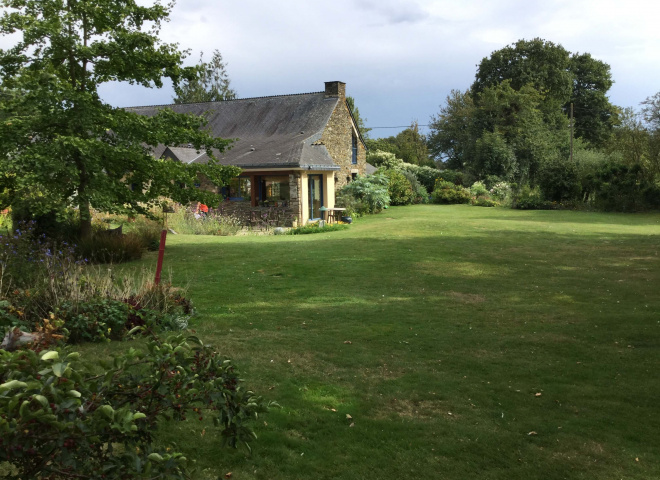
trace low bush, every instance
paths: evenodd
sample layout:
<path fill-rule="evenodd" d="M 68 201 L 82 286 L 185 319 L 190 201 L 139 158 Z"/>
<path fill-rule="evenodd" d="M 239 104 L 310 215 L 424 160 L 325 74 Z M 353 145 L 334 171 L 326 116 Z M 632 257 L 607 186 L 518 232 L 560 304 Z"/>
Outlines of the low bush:
<path fill-rule="evenodd" d="M 290 229 L 287 233 L 290 235 L 299 235 L 321 233 L 329 232 L 334 231 L 344 230 L 349 228 L 348 224 L 339 223 L 329 224 L 325 224 L 324 226 L 320 226 L 317 222 L 312 224 L 306 225 L 295 228 Z"/>
<path fill-rule="evenodd" d="M 512 201 L 512 208 L 524 210 L 544 210 L 551 209 L 554 207 L 553 203 L 545 200 L 538 187 L 532 188 L 526 185 L 514 195 Z"/>
<path fill-rule="evenodd" d="M 47 478 L 55 480 L 73 478 L 142 479 L 163 478 L 176 479 L 193 478 L 189 461 L 171 445 L 162 445 L 157 442 L 155 433 L 164 420 L 183 421 L 189 416 L 197 418 L 211 417 L 219 433 L 206 438 L 221 438 L 234 449 L 240 444 L 248 445 L 257 437 L 249 426 L 259 415 L 278 405 L 267 401 L 245 388 L 235 365 L 195 337 L 178 335 L 162 340 L 154 336 L 147 342 L 146 351 L 130 349 L 110 362 L 82 359 L 78 353 L 59 348 L 36 352 L 32 350 L 0 351 L 0 460 L 19 478 Z"/>
<path fill-rule="evenodd" d="M 473 206 L 488 207 L 494 207 L 500 205 L 495 201 L 485 197 L 479 197 L 474 199 L 473 199 L 471 203 Z"/>
<path fill-rule="evenodd" d="M 471 197 L 469 190 L 461 186 L 456 185 L 452 182 L 441 179 L 436 181 L 436 185 L 432 195 L 433 203 L 442 204 L 465 204 L 470 203 Z"/>

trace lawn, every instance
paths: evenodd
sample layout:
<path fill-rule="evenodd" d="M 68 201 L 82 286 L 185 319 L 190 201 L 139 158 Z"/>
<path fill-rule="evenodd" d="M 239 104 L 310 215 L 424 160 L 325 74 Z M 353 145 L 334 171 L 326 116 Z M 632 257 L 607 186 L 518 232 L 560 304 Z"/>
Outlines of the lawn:
<path fill-rule="evenodd" d="M 199 313 L 192 325 L 200 336 L 237 362 L 248 385 L 284 407 L 259 420 L 253 453 L 223 449 L 208 423 L 170 424 L 161 434 L 197 459 L 201 478 L 219 478 L 231 471 L 233 479 L 382 479 L 386 478 L 481 479 L 641 479 L 660 478 L 660 381 L 660 214 L 631 215 L 550 211 L 519 211 L 461 206 L 394 207 L 379 215 L 359 219 L 349 230 L 315 235 L 249 237 L 169 236 L 164 264 L 177 284 L 186 284 Z M 154 267 L 155 253 L 141 263 Z M 97 347 L 83 346 L 88 353 Z"/>

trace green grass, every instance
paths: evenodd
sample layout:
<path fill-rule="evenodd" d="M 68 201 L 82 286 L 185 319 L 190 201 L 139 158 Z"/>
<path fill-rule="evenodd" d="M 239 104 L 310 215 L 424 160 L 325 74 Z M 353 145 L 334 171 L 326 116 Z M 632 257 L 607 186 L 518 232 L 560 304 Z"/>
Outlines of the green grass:
<path fill-rule="evenodd" d="M 250 237 L 169 236 L 164 268 L 171 269 L 175 283 L 187 284 L 200 314 L 192 324 L 202 338 L 236 360 L 248 385 L 284 406 L 259 421 L 253 454 L 223 449 L 209 424 L 170 425 L 162 434 L 197 459 L 204 478 L 216 478 L 232 470 L 234 479 L 382 479 L 386 478 L 481 479 L 660 479 L 660 454 L 657 437 L 660 427 L 660 216 L 493 209 L 432 205 L 392 208 L 379 215 L 361 219 L 348 230 L 317 235 Z M 155 254 L 150 254 L 141 264 L 155 265 Z"/>

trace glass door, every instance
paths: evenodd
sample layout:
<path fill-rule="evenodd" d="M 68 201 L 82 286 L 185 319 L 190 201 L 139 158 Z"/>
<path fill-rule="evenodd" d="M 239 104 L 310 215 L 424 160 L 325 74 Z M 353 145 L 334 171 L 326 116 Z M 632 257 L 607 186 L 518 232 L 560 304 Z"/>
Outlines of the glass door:
<path fill-rule="evenodd" d="M 322 175 L 308 175 L 309 193 L 309 211 L 310 219 L 314 220 L 322 218 L 320 209 L 323 205 Z"/>

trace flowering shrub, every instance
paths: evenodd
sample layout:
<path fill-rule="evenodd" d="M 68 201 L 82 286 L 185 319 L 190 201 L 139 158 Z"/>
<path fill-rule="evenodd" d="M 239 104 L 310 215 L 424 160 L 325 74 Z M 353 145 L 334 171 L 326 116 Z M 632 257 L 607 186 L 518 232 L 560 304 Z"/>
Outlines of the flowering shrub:
<path fill-rule="evenodd" d="M 189 416 L 201 419 L 211 417 L 225 443 L 234 448 L 241 444 L 248 445 L 256 436 L 249 426 L 259 415 L 278 405 L 274 402 L 267 402 L 244 387 L 235 366 L 197 338 L 179 335 L 162 340 L 155 336 L 150 339 L 144 352 L 132 349 L 108 362 L 82 361 L 79 354 L 65 349 L 53 349 L 37 353 L 31 350 L 8 351 L 0 350 L 0 463 L 7 462 L 17 477 L 59 479 L 80 478 L 93 479 L 161 478 L 176 479 L 191 478 L 187 459 L 170 446 L 157 444 L 154 435 L 160 422 L 166 419 L 184 420 Z"/>
<path fill-rule="evenodd" d="M 492 197 L 501 202 L 505 201 L 507 199 L 511 196 L 512 190 L 510 185 L 506 182 L 498 182 L 491 188 L 489 192 Z"/>

